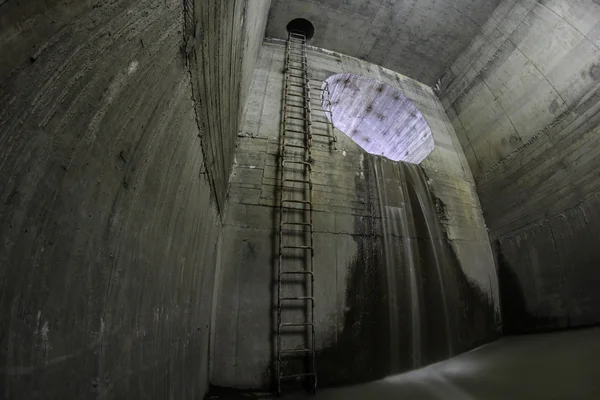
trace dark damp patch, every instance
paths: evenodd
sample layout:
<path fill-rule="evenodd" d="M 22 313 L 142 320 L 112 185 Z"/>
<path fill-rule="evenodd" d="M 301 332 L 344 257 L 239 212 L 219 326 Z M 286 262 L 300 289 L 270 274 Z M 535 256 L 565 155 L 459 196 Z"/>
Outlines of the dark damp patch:
<path fill-rule="evenodd" d="M 501 244 L 499 240 L 495 240 L 493 246 L 498 268 L 498 274 L 500 293 L 500 301 L 502 314 L 504 334 L 519 334 L 537 332 L 545 330 L 555 330 L 561 328 L 561 318 L 544 316 L 540 317 L 529 312 L 522 286 L 514 270 L 504 252 Z"/>
<path fill-rule="evenodd" d="M 558 110 L 560 106 L 557 100 L 558 99 L 554 99 L 551 103 L 549 109 L 550 113 L 555 114 Z"/>
<path fill-rule="evenodd" d="M 590 72 L 590 77 L 595 80 L 600 80 L 600 65 L 598 64 L 594 64 L 590 67 L 589 74 Z"/>
<path fill-rule="evenodd" d="M 385 294 L 385 273 L 381 267 L 382 263 L 383 245 L 380 231 L 376 229 L 373 217 L 376 212 L 374 200 L 372 194 L 376 192 L 374 170 L 371 163 L 371 157 L 364 157 L 363 162 L 364 179 L 356 176 L 355 183 L 358 192 L 365 195 L 365 207 L 368 211 L 369 216 L 354 216 L 354 228 L 357 233 L 353 238 L 357 247 L 356 257 L 348 266 L 348 273 L 346 283 L 346 305 L 343 318 L 344 324 L 337 327 L 339 332 L 333 344 L 317 351 L 317 362 L 320 386 L 335 386 L 372 381 L 385 377 L 390 369 L 388 347 L 390 336 Z"/>
<path fill-rule="evenodd" d="M 445 203 L 439 198 L 435 196 L 435 205 L 438 217 L 441 222 L 448 222 L 449 220 L 448 214 L 447 211 L 447 207 Z"/>
<path fill-rule="evenodd" d="M 396 276 L 398 281 L 392 294 L 388 288 L 388 278 L 382 228 L 371 216 L 378 215 L 374 205 L 378 204 L 374 164 L 375 156 L 367 156 L 363 160 L 364 179 L 357 177 L 355 182 L 358 192 L 365 200 L 365 206 L 370 216 L 356 216 L 354 221 L 357 256 L 348 266 L 346 302 L 342 325 L 337 327 L 338 333 L 333 343 L 317 352 L 320 386 L 344 385 L 370 381 L 418 367 L 412 364 L 412 348 L 410 344 L 410 296 L 408 279 L 402 274 Z M 444 272 L 440 282 L 435 265 L 435 256 L 427 229 L 425 213 L 419 206 L 418 196 L 431 196 L 436 209 L 431 211 L 439 215 L 439 208 L 446 208 L 428 187 L 426 193 L 417 193 L 413 182 L 409 182 L 409 200 L 412 206 L 417 231 L 411 245 L 417 251 L 418 293 L 422 306 L 418 311 L 422 323 L 421 340 L 422 365 L 426 365 L 469 350 L 499 337 L 500 327 L 492 298 L 466 277 L 446 232 L 442 229 L 443 237 L 439 238 L 445 255 Z M 389 299 L 392 295 L 398 298 L 397 308 L 392 311 L 396 314 L 399 330 L 393 334 L 398 347 L 394 350 L 391 345 L 392 334 Z M 444 309 L 440 293 L 442 286 L 447 294 L 449 324 L 449 333 L 445 329 Z M 387 252 L 401 254 L 405 251 L 403 242 L 399 240 Z M 392 361 L 390 355 L 395 350 L 399 358 Z M 393 163 L 400 168 L 403 163 Z M 403 265 L 397 265 L 399 273 Z"/>

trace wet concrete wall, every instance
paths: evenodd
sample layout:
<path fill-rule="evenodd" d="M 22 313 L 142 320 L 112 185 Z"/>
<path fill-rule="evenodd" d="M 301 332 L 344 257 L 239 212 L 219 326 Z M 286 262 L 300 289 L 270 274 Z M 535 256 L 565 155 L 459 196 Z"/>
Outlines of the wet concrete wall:
<path fill-rule="evenodd" d="M 8 0 L 0 4 L 0 188 L 0 398 L 200 398 L 207 389 L 208 339 L 220 222 L 215 201 L 214 170 L 202 153 L 225 132 L 205 131 L 217 118 L 237 121 L 242 109 L 232 103 L 217 115 L 205 111 L 207 104 L 217 103 L 222 93 L 196 91 L 188 69 L 194 61 L 193 77 L 201 74 L 208 78 L 228 67 L 209 58 L 192 61 L 197 46 L 238 48 L 236 55 L 227 63 L 239 65 L 245 51 L 253 54 L 243 60 L 245 75 L 253 69 L 260 19 L 267 16 L 253 10 L 245 25 L 239 23 L 244 10 L 224 10 L 206 33 L 205 6 L 215 10 L 215 2 L 198 2 L 190 15 L 191 3 L 176 1 L 115 1 L 20 2 Z M 240 70 L 229 78 L 238 89 L 251 85 Z M 226 150 L 211 159 L 227 164 Z M 233 89 L 221 97 L 238 96 Z M 228 180 L 221 178 L 221 192 Z"/>
<path fill-rule="evenodd" d="M 490 245 L 469 168 L 443 108 L 430 88 L 388 70 L 347 56 L 310 49 L 309 70 L 312 77 L 322 80 L 343 71 L 372 77 L 397 88 L 416 104 L 430 125 L 436 144 L 433 152 L 423 163 L 423 170 L 369 155 L 338 130 L 338 149 L 333 149 L 326 137 L 313 140 L 313 182 L 315 257 L 316 322 L 319 383 L 324 386 L 365 381 L 439 360 L 495 338 L 499 328 L 499 299 L 495 268 Z M 239 137 L 224 223 L 218 296 L 211 345 L 211 384 L 246 389 L 269 388 L 273 381 L 274 334 L 275 330 L 277 222 L 277 172 L 283 87 L 284 45 L 266 41 L 259 60 Z"/>
<path fill-rule="evenodd" d="M 596 267 L 600 253 L 597 245 L 599 224 L 598 206 L 600 183 L 597 172 L 600 165 L 599 143 L 600 71 L 600 5 L 594 1 L 528 1 L 504 0 L 483 29 L 440 82 L 440 94 L 472 169 L 488 227 L 497 251 L 505 332 L 520 332 L 581 326 L 600 322 L 600 273 Z"/>

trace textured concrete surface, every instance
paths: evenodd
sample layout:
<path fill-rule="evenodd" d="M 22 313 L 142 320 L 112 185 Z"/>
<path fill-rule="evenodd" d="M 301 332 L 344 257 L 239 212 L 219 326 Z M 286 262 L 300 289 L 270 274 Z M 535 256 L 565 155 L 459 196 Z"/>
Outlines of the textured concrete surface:
<path fill-rule="evenodd" d="M 345 73 L 332 76 L 325 81 L 329 91 L 330 113 L 325 114 L 329 120 L 333 115 L 333 122 L 335 127 L 353 140 L 362 148 L 369 153 L 383 156 L 394 161 L 403 161 L 415 164 L 422 162 L 434 149 L 434 142 L 433 135 L 427 122 L 416 106 L 397 89 L 380 81 L 355 74 Z"/>
<path fill-rule="evenodd" d="M 191 67 L 191 74 L 197 112 L 203 131 L 203 148 L 206 159 L 206 168 L 216 199 L 219 211 L 223 210 L 235 148 L 236 135 L 243 114 L 247 93 L 251 84 L 256 62 L 264 34 L 270 0 L 221 1 L 217 0 L 194 0 L 185 3 L 185 51 Z"/>
<path fill-rule="evenodd" d="M 439 82 L 440 96 L 448 112 L 476 179 L 478 191 L 491 237 L 496 242 L 506 331 L 525 331 L 600 323 L 600 273 L 597 267 L 600 251 L 597 245 L 600 220 L 598 209 L 600 182 L 597 171 L 600 166 L 599 126 L 600 94 L 600 3 L 591 0 L 567 1 L 504 0 L 466 51 Z"/>
<path fill-rule="evenodd" d="M 433 85 L 442 72 L 448 68 L 469 43 L 494 10 L 500 0 L 273 0 L 267 27 L 267 37 L 287 39 L 286 26 L 294 18 L 304 18 L 312 22 L 315 27 L 315 33 L 312 42 L 314 46 L 353 56 L 398 72 L 429 85 Z"/>
<path fill-rule="evenodd" d="M 505 338 L 455 358 L 415 371 L 367 384 L 318 391 L 316 396 L 297 394 L 282 397 L 289 400 L 312 398 L 327 400 L 409 399 L 414 400 L 501 400 L 509 399 L 524 400 L 571 399 L 592 400 L 600 397 L 600 383 L 597 378 L 597 371 L 600 366 L 600 328 Z M 211 395 L 209 399 L 233 400 L 250 397 L 232 393 L 223 395 Z M 262 398 L 271 398 L 267 396 L 256 396 Z"/>
<path fill-rule="evenodd" d="M 202 113 L 209 104 L 223 103 L 214 92 L 196 93 L 185 57 L 194 55 L 194 46 L 238 48 L 230 64 L 239 65 L 244 48 L 255 57 L 262 38 L 257 10 L 247 13 L 245 26 L 234 13 L 223 13 L 218 21 L 211 20 L 211 32 L 181 1 L 145 0 L 135 1 L 0 2 L 0 188 L 0 398 L 202 398 L 208 383 L 208 338 L 220 224 L 208 175 L 215 174 L 211 162 L 207 171 L 202 146 L 230 132 L 214 131 L 205 136 L 203 126 L 213 126 L 215 118 L 238 120 L 241 109 L 232 102 L 218 114 Z M 212 76 L 225 66 L 208 57 L 196 64 L 194 75 Z M 226 153 L 214 153 L 212 161 L 226 165 Z M 245 87 L 243 73 L 237 73 L 231 84 Z M 186 33 L 190 30 L 205 42 L 194 42 Z M 253 70 L 252 62 L 244 58 L 242 70 Z M 240 88 L 226 92 L 223 97 L 236 97 Z M 195 12 L 203 13 L 205 2 L 197 2 Z M 227 183 L 227 176 L 221 180 L 222 191 Z M 236 37 L 223 36 L 225 30 Z M 238 40 L 244 44 L 229 45 Z"/>
<path fill-rule="evenodd" d="M 468 166 L 443 108 L 430 88 L 386 69 L 343 55 L 310 49 L 309 70 L 313 77 L 322 80 L 341 72 L 367 76 L 397 88 L 418 107 L 432 130 L 436 148 L 422 164 L 426 174 L 366 153 L 353 141 L 337 130 L 338 148 L 334 151 L 326 139 L 317 136 L 313 142 L 313 197 L 314 203 L 317 337 L 319 381 L 323 386 L 376 379 L 391 373 L 433 362 L 490 340 L 497 335 L 499 302 L 495 268 L 489 242 Z M 273 301 L 275 259 L 277 244 L 277 167 L 283 87 L 284 46 L 280 43 L 266 42 L 260 57 L 240 134 L 224 223 L 219 287 L 211 354 L 211 383 L 218 386 L 244 388 L 268 388 L 271 384 L 273 352 Z M 415 228 L 406 224 L 411 206 L 427 215 L 414 215 Z M 446 261 L 450 262 L 439 275 L 435 267 Z M 435 249 L 455 255 L 436 258 Z M 433 188 L 435 199 L 430 198 L 426 186 Z M 415 257 L 406 258 L 409 248 Z M 415 280 L 408 281 L 409 274 L 414 274 Z"/>

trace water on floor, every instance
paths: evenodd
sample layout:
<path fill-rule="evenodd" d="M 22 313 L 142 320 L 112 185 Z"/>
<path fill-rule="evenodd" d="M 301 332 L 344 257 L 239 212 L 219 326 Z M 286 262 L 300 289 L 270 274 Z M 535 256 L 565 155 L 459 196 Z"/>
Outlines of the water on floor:
<path fill-rule="evenodd" d="M 422 400 L 563 400 L 600 400 L 600 327 L 535 335 L 508 337 L 453 358 L 430 366 L 370 383 L 353 386 L 318 390 L 317 395 L 294 394 L 283 397 L 289 400 L 297 400 L 309 398 L 328 400 L 386 400 L 399 399 Z M 251 399 L 252 395 L 228 394 L 220 396 L 208 395 L 213 399 Z"/>

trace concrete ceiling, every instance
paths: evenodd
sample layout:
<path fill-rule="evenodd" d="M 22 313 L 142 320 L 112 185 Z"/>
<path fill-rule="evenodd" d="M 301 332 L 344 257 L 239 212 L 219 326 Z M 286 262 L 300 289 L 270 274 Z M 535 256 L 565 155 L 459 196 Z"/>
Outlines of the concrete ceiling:
<path fill-rule="evenodd" d="M 271 7 L 266 33 L 268 37 L 287 38 L 286 25 L 295 18 L 306 18 L 314 24 L 315 30 L 312 45 L 363 59 L 401 73 L 431 86 L 452 63 L 473 38 L 481 26 L 489 17 L 498 4 L 500 0 L 273 0 Z"/>
<path fill-rule="evenodd" d="M 347 73 L 342 73 L 330 77 L 327 81 L 330 93 L 331 109 L 333 116 L 333 122 L 336 127 L 369 153 L 383 156 L 394 161 L 402 161 L 417 164 L 424 160 L 434 149 L 434 139 L 430 128 L 425 119 L 413 103 L 398 90 L 382 82 L 363 76 Z"/>

